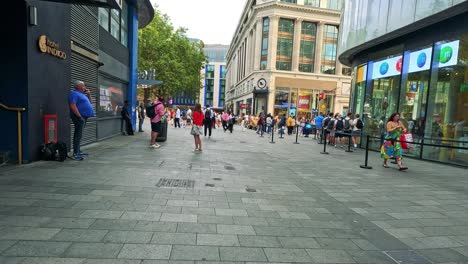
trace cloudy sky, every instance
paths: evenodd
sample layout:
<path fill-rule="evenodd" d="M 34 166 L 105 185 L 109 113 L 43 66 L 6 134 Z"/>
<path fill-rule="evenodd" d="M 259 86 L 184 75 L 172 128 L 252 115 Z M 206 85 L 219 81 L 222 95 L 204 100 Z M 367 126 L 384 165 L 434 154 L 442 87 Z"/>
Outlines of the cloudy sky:
<path fill-rule="evenodd" d="M 206 44 L 230 44 L 233 35 L 243 10 L 246 0 L 158 0 L 151 0 L 152 3 L 158 4 L 160 10 L 170 16 L 172 22 L 175 27 L 184 27 L 188 29 L 188 37 L 195 38 L 201 39 Z"/>

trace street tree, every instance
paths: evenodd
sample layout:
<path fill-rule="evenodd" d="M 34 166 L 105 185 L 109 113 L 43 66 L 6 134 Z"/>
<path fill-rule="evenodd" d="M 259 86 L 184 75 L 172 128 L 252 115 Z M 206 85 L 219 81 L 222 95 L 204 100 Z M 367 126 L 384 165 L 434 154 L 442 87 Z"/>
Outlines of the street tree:
<path fill-rule="evenodd" d="M 175 29 L 171 23 L 170 19 L 166 14 L 162 14 L 156 4 L 154 18 L 150 24 L 139 31 L 138 66 L 138 70 L 145 70 L 156 69 L 156 78 L 164 83 L 158 87 L 156 93 L 165 96 L 176 96 L 183 94 L 191 96 L 195 96 L 199 94 L 201 87 L 201 70 L 207 60 L 200 43 L 191 42 L 187 36 L 184 28 Z"/>

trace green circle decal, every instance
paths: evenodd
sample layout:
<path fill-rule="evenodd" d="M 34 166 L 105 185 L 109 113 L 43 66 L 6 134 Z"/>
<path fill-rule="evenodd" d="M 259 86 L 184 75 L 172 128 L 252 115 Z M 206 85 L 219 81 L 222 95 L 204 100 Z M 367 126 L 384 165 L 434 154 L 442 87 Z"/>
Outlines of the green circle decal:
<path fill-rule="evenodd" d="M 453 51 L 452 47 L 448 46 L 446 46 L 441 49 L 440 57 L 439 61 L 441 62 L 439 63 L 447 63 L 452 57 Z"/>

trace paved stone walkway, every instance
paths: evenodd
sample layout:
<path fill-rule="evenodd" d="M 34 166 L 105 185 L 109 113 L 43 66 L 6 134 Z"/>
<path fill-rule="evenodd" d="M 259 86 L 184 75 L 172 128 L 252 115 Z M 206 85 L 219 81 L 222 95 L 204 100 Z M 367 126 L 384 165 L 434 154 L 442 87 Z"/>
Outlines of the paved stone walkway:
<path fill-rule="evenodd" d="M 408 159 L 409 172 L 400 172 L 394 168 L 384 169 L 376 153 L 371 153 L 370 164 L 374 166 L 373 171 L 358 168 L 363 161 L 364 152 L 345 153 L 342 149 L 330 149 L 330 155 L 320 155 L 321 146 L 310 139 L 299 138 L 300 145 L 291 144 L 295 138 L 275 139 L 276 144 L 269 144 L 267 138 L 259 138 L 253 131 L 241 132 L 237 126 L 233 134 L 223 133 L 221 129 L 214 130 L 212 139 L 203 140 L 203 154 L 192 153 L 193 141 L 188 129 L 170 129 L 169 140 L 158 150 L 147 149 L 148 133 L 139 133 L 133 137 L 117 137 L 89 147 L 90 157 L 84 161 L 39 162 L 16 169 L 0 168 L 0 263 L 43 264 L 119 264 L 198 263 L 397 263 L 388 256 L 406 263 L 468 263 L 468 173 L 463 169 Z M 160 178 L 191 180 L 195 182 L 169 181 Z M 181 187 L 157 187 L 164 184 L 175 184 Z"/>

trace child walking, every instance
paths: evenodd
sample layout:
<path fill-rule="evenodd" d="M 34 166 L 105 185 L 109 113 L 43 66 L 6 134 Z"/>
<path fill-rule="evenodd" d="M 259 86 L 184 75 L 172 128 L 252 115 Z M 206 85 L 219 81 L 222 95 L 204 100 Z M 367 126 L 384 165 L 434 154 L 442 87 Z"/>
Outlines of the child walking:
<path fill-rule="evenodd" d="M 202 150 L 202 146 L 200 136 L 202 129 L 204 117 L 204 115 L 201 109 L 201 105 L 196 103 L 195 108 L 193 114 L 193 125 L 191 131 L 191 135 L 195 136 L 194 137 L 195 147 L 194 152 L 201 152 Z"/>

